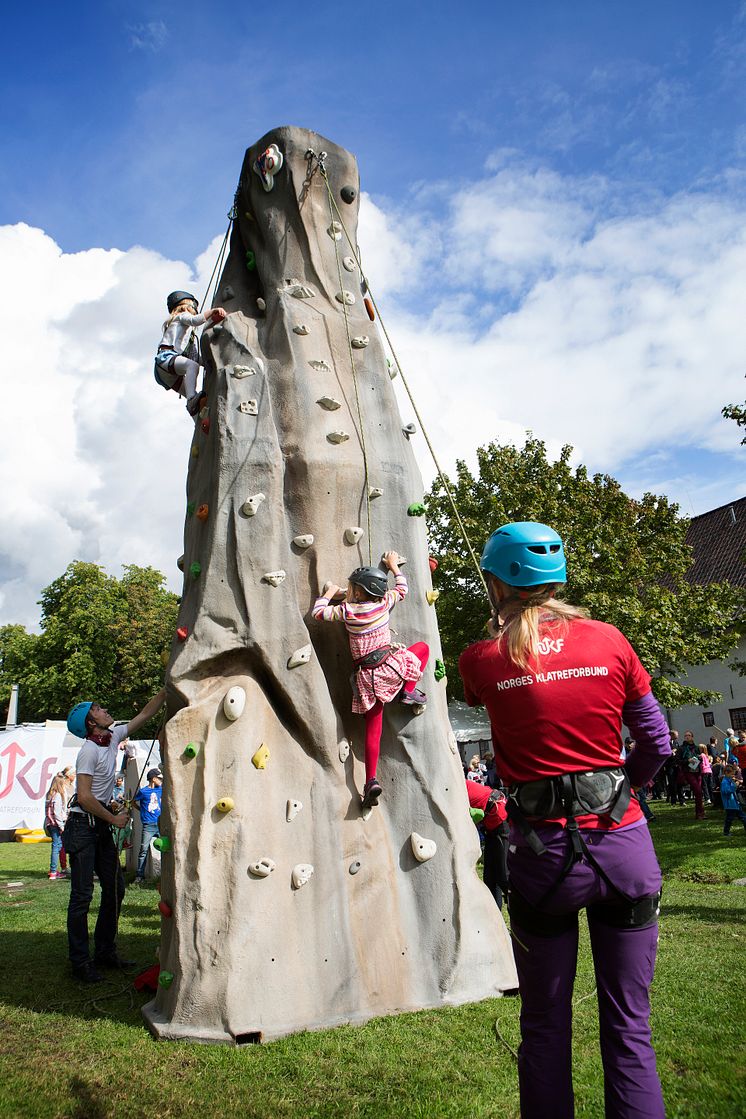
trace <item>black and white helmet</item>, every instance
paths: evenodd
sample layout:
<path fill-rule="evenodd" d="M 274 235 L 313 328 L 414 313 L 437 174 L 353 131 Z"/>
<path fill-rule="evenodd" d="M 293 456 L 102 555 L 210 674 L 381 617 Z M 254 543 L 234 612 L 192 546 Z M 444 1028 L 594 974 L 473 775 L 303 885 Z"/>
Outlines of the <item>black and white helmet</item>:
<path fill-rule="evenodd" d="M 383 598 L 388 590 L 388 572 L 380 567 L 365 566 L 354 570 L 348 578 L 351 583 L 362 587 L 367 593 L 376 598 Z"/>
<path fill-rule="evenodd" d="M 199 300 L 192 294 L 185 291 L 178 290 L 170 293 L 167 298 L 167 307 L 169 314 L 173 311 L 178 304 L 185 300 L 191 300 L 197 308 L 199 305 Z"/>

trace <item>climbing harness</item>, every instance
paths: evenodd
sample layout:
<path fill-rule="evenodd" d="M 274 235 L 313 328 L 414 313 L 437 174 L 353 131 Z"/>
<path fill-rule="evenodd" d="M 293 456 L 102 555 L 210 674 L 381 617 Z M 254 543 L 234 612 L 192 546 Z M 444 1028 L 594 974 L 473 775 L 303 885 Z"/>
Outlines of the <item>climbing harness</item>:
<path fill-rule="evenodd" d="M 457 507 L 453 493 L 442 469 L 418 409 L 412 392 L 364 272 L 360 250 L 352 241 L 330 187 L 325 165 L 325 153 L 317 154 L 310 149 L 306 154 L 310 164 L 314 158 L 326 184 L 332 221 L 338 222 L 354 256 L 360 272 L 362 290 L 365 294 L 365 304 L 370 318 L 370 307 L 377 315 L 384 335 L 408 396 L 439 477 L 449 501 L 461 534 L 481 583 L 487 594 L 487 583 Z M 359 401 L 346 306 L 343 304 L 354 383 L 359 417 L 360 413 Z M 366 483 L 366 494 L 370 542 L 370 501 L 367 482 L 367 459 L 362 432 L 361 419 L 361 439 L 363 449 Z M 335 249 L 341 290 L 343 286 L 340 268 L 338 243 L 335 239 Z M 313 173 L 309 170 L 304 188 L 310 181 Z"/>

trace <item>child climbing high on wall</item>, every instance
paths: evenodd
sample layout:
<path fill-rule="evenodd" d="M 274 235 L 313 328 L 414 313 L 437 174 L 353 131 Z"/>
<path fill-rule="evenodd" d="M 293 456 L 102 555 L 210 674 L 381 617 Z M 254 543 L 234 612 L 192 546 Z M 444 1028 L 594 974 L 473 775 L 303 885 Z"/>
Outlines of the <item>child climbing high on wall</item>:
<path fill-rule="evenodd" d="M 362 808 L 375 807 L 383 791 L 376 777 L 382 729 L 384 704 L 398 697 L 402 703 L 413 706 L 420 715 L 427 701 L 426 695 L 415 687 L 428 661 L 429 651 L 427 644 L 419 642 L 409 648 L 392 644 L 389 623 L 390 610 L 408 594 L 407 580 L 398 567 L 399 555 L 392 550 L 383 556 L 381 567 L 361 567 L 351 573 L 346 592 L 332 583 L 326 583 L 311 612 L 316 620 L 344 622 L 355 667 L 352 711 L 365 716 L 365 756 L 366 778 Z M 388 588 L 388 572 L 395 576 L 395 588 Z M 342 598 L 338 605 L 331 600 Z"/>
<path fill-rule="evenodd" d="M 226 316 L 224 309 L 217 307 L 199 314 L 197 298 L 185 291 L 174 291 L 167 296 L 168 319 L 163 323 L 162 336 L 155 359 L 154 373 L 156 381 L 166 389 L 172 389 L 187 398 L 186 406 L 190 415 L 196 416 L 199 410 L 199 402 L 202 394 L 197 392 L 197 381 L 200 365 L 199 340 L 196 330 L 208 322 L 221 322 Z"/>

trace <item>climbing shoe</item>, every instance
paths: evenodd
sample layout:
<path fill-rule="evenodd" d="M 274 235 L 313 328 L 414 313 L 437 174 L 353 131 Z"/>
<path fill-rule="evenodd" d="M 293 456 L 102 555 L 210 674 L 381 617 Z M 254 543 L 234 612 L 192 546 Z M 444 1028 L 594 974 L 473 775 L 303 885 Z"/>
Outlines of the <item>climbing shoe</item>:
<path fill-rule="evenodd" d="M 402 691 L 400 698 L 400 702 L 405 705 L 412 706 L 424 706 L 427 702 L 427 697 L 425 693 L 414 687 L 410 692 Z"/>
<path fill-rule="evenodd" d="M 192 417 L 196 418 L 201 410 L 203 400 L 207 400 L 204 393 L 196 393 L 188 399 L 186 406 L 188 412 Z"/>
<path fill-rule="evenodd" d="M 364 789 L 362 808 L 371 808 L 377 806 L 379 798 L 382 794 L 382 788 L 375 777 L 366 782 Z"/>

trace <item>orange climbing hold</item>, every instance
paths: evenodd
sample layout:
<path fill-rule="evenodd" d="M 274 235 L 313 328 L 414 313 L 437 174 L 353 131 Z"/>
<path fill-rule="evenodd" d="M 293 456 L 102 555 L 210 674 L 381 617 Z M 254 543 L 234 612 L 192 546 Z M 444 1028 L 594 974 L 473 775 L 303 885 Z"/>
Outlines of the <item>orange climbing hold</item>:
<path fill-rule="evenodd" d="M 432 573 L 438 568 L 439 564 L 438 560 L 430 555 L 429 560 L 429 566 Z M 199 516 L 199 511 L 197 515 Z"/>
<path fill-rule="evenodd" d="M 370 321 L 375 321 L 375 313 L 372 301 L 369 297 L 365 296 L 363 300 L 365 308 L 369 317 Z"/>
<path fill-rule="evenodd" d="M 206 504 L 201 504 L 198 508 L 196 512 L 196 518 L 203 522 L 206 521 L 209 515 L 209 506 Z"/>
<path fill-rule="evenodd" d="M 177 628 L 176 633 L 177 637 L 181 642 L 185 641 L 188 635 L 188 628 L 184 626 Z"/>
<path fill-rule="evenodd" d="M 201 421 L 201 429 L 203 433 L 208 434 L 210 429 L 210 420 L 208 416 Z"/>
<path fill-rule="evenodd" d="M 173 912 L 171 907 L 164 900 L 160 900 L 158 904 L 158 908 L 164 918 L 171 918 Z"/>

